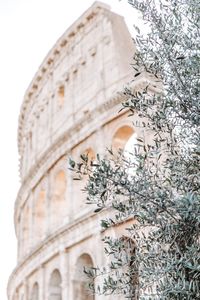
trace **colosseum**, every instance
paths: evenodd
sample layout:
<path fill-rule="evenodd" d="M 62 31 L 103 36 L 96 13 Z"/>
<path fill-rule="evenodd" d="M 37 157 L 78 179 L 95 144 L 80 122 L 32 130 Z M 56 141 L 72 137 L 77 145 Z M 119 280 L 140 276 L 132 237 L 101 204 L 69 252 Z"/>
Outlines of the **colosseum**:
<path fill-rule="evenodd" d="M 16 200 L 14 218 L 16 234 L 18 242 L 18 258 L 17 265 L 9 279 L 7 292 L 9 300 L 81 300 L 104 299 L 106 296 L 90 295 L 86 287 L 86 279 L 81 271 L 84 266 L 102 266 L 107 259 L 103 251 L 102 237 L 105 233 L 101 231 L 100 220 L 105 211 L 95 215 L 93 206 L 85 204 L 86 195 L 82 192 L 84 181 L 73 181 L 73 174 L 68 167 L 69 156 L 78 160 L 81 153 L 87 153 L 91 158 L 95 158 L 96 153 L 103 154 L 106 148 L 115 147 L 123 147 L 134 132 L 131 121 L 125 117 L 124 112 L 118 113 L 123 95 L 119 93 L 132 78 L 132 71 L 130 65 L 131 59 L 134 53 L 134 45 L 122 16 L 112 12 L 108 6 L 99 2 L 95 2 L 63 35 L 56 43 L 42 63 L 26 92 L 22 105 L 19 119 L 18 136 L 18 145 L 20 157 L 20 166 L 21 186 Z M 110 233 L 115 236 L 124 230 L 120 226 L 112 229 Z M 105 299 L 118 299 L 117 297 L 109 296 Z"/>

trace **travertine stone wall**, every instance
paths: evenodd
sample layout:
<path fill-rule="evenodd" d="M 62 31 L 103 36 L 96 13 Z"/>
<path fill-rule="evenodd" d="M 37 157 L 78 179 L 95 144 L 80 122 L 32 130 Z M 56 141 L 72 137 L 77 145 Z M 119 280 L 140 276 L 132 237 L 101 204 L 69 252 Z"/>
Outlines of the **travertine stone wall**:
<path fill-rule="evenodd" d="M 101 240 L 104 234 L 100 229 L 100 220 L 103 216 L 94 214 L 92 207 L 85 205 L 85 196 L 81 191 L 85 182 L 73 181 L 73 175 L 67 167 L 70 155 L 77 161 L 81 153 L 89 153 L 92 159 L 97 153 L 104 154 L 104 148 L 119 145 L 125 145 L 131 134 L 136 131 L 130 121 L 122 114 L 117 114 L 123 97 L 119 93 L 132 77 L 130 63 L 135 50 L 130 36 L 122 17 L 114 13 L 104 4 L 95 2 L 64 34 L 57 42 L 43 62 L 26 92 L 22 105 L 19 120 L 18 143 L 20 158 L 21 187 L 18 194 L 15 205 L 15 226 L 18 243 L 18 260 L 17 265 L 10 277 L 8 285 L 8 300 L 26 300 L 103 299 L 103 296 L 89 296 L 85 288 L 85 279 L 79 271 L 85 263 L 89 265 L 103 265 L 105 259 Z M 140 88 L 150 80 L 144 73 L 134 85 L 133 89 Z M 138 136 L 145 133 L 137 132 Z M 117 234 L 113 228 L 113 235 Z M 101 212 L 105 214 L 110 212 Z"/>

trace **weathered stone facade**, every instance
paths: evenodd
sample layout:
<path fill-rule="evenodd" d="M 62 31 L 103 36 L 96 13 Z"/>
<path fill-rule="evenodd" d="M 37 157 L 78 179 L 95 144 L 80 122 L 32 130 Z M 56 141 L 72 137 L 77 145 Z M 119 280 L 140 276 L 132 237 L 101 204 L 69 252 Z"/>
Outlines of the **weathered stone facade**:
<path fill-rule="evenodd" d="M 87 152 L 94 158 L 96 153 L 104 154 L 106 147 L 124 145 L 134 131 L 130 121 L 118 112 L 122 97 L 119 92 L 132 77 L 130 64 L 134 51 L 133 43 L 122 17 L 110 11 L 108 6 L 96 1 L 64 34 L 57 42 L 45 59 L 27 90 L 21 109 L 19 124 L 18 144 L 20 156 L 21 187 L 18 194 L 15 206 L 15 226 L 18 243 L 18 261 L 17 266 L 10 277 L 8 285 L 8 300 L 56 300 L 67 299 L 72 300 L 101 299 L 105 297 L 88 295 L 84 287 L 84 279 L 81 274 L 80 269 L 85 265 L 102 265 L 105 261 L 101 239 L 103 235 L 100 228 L 99 221 L 102 216 L 93 212 L 93 208 L 84 204 L 85 195 L 80 191 L 84 183 L 77 181 L 73 181 L 73 175 L 67 168 L 69 156 L 77 160 L 81 153 Z M 124 228 L 112 229 L 112 235 L 117 235 Z M 138 78 L 137 87 L 144 84 L 144 78 Z"/>

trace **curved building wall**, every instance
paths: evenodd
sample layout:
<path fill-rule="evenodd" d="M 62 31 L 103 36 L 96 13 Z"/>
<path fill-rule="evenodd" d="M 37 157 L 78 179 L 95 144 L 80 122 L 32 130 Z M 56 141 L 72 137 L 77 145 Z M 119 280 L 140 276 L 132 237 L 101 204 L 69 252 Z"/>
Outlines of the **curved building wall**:
<path fill-rule="evenodd" d="M 56 300 L 67 299 L 71 300 L 102 299 L 104 297 L 89 295 L 85 287 L 85 278 L 81 276 L 79 271 L 84 265 L 102 265 L 105 261 L 102 242 L 103 234 L 100 229 L 99 222 L 103 215 L 93 214 L 93 208 L 85 204 L 85 195 L 81 192 L 84 182 L 73 181 L 73 174 L 67 169 L 69 156 L 77 160 L 81 153 L 89 153 L 92 159 L 98 153 L 103 154 L 105 148 L 117 145 L 125 145 L 131 134 L 134 130 L 130 121 L 121 114 L 117 114 L 123 97 L 118 93 L 131 78 L 130 62 L 134 52 L 133 43 L 122 17 L 110 11 L 107 6 L 96 1 L 64 34 L 49 53 L 40 67 L 25 95 L 19 119 L 18 142 L 20 162 L 21 186 L 15 204 L 15 226 L 18 243 L 18 260 L 17 265 L 10 277 L 8 285 L 8 300 L 14 300 Z M 112 234 L 116 235 L 124 229 L 119 227 L 112 229 Z M 142 84 L 139 79 L 138 86 Z"/>

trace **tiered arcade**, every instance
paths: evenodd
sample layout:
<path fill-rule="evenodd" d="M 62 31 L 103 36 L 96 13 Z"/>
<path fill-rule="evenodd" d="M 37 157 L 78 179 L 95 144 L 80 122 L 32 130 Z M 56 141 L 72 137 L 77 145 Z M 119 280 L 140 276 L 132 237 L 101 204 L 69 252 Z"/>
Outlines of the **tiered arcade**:
<path fill-rule="evenodd" d="M 85 196 L 82 192 L 83 182 L 73 181 L 73 175 L 68 167 L 69 156 L 78 160 L 81 153 L 87 152 L 91 157 L 95 157 L 96 153 L 103 154 L 106 148 L 112 147 L 123 147 L 134 131 L 130 120 L 118 113 L 122 97 L 119 93 L 132 76 L 130 64 L 134 51 L 133 43 L 122 17 L 114 13 L 104 4 L 95 2 L 64 34 L 57 42 L 45 59 L 32 81 L 25 95 L 19 119 L 19 126 L 18 143 L 20 158 L 21 187 L 18 194 L 15 205 L 15 226 L 18 243 L 18 260 L 17 265 L 10 277 L 8 285 L 8 300 L 82 300 L 103 299 L 103 296 L 89 295 L 85 287 L 86 278 L 82 274 L 82 266 L 103 265 L 105 261 L 101 239 L 103 234 L 100 229 L 99 221 L 101 217 L 93 212 L 93 207 L 85 205 Z M 113 235 L 117 234 L 116 229 L 113 228 Z"/>

